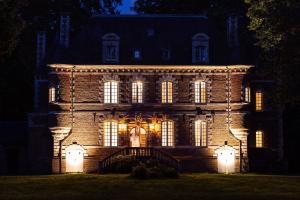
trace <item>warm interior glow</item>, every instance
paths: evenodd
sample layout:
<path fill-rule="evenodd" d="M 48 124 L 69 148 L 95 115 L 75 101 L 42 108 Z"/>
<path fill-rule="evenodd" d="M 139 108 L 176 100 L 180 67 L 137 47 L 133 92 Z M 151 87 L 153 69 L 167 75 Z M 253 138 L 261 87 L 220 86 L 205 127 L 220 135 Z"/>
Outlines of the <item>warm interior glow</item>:
<path fill-rule="evenodd" d="M 50 87 L 49 90 L 49 102 L 55 102 L 56 100 L 56 92 L 55 87 Z"/>
<path fill-rule="evenodd" d="M 170 120 L 166 121 L 163 121 L 162 124 L 162 146 L 173 146 L 174 140 L 173 142 L 174 126 L 174 122 Z"/>
<path fill-rule="evenodd" d="M 162 84 L 162 103 L 172 103 L 173 101 L 173 83 L 170 81 L 163 81 Z"/>
<path fill-rule="evenodd" d="M 133 82 L 132 85 L 132 103 L 143 103 L 143 83 L 139 81 L 137 82 Z"/>
<path fill-rule="evenodd" d="M 245 102 L 251 103 L 249 102 L 251 102 L 251 92 L 250 87 L 245 87 L 245 95 L 244 93 L 245 97 Z"/>
<path fill-rule="evenodd" d="M 105 82 L 104 85 L 104 103 L 118 103 L 118 82 L 114 81 L 108 81 L 110 82 Z"/>
<path fill-rule="evenodd" d="M 206 146 L 207 144 L 207 133 L 206 122 L 202 120 L 196 120 L 195 123 L 195 146 Z"/>
<path fill-rule="evenodd" d="M 125 123 L 119 123 L 118 129 L 119 127 L 119 132 L 124 133 L 127 131 L 127 124 Z"/>
<path fill-rule="evenodd" d="M 262 148 L 263 146 L 263 133 L 260 129 L 259 131 L 256 131 L 256 147 L 258 148 Z"/>
<path fill-rule="evenodd" d="M 117 146 L 118 144 L 118 125 L 117 121 L 105 121 L 104 124 L 104 146 Z"/>
<path fill-rule="evenodd" d="M 255 106 L 256 104 L 256 111 L 262 111 L 263 107 L 263 93 L 261 91 L 257 91 L 255 96 L 256 102 Z"/>
<path fill-rule="evenodd" d="M 195 85 L 194 91 L 195 89 L 194 93 L 195 91 L 195 103 L 206 103 L 206 83 L 203 81 L 196 81 L 194 87 Z"/>

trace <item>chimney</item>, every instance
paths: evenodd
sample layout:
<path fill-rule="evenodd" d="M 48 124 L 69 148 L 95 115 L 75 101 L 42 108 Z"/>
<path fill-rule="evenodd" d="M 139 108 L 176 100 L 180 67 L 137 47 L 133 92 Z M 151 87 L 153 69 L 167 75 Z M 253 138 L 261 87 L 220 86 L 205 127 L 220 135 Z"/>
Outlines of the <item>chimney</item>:
<path fill-rule="evenodd" d="M 68 48 L 69 46 L 69 42 L 70 26 L 70 16 L 67 14 L 61 14 L 60 19 L 60 29 L 59 40 L 59 44 L 65 48 Z"/>
<path fill-rule="evenodd" d="M 37 41 L 36 58 L 36 68 L 39 69 L 41 68 L 44 63 L 44 61 L 46 53 L 46 32 L 44 31 L 39 31 L 37 34 Z"/>

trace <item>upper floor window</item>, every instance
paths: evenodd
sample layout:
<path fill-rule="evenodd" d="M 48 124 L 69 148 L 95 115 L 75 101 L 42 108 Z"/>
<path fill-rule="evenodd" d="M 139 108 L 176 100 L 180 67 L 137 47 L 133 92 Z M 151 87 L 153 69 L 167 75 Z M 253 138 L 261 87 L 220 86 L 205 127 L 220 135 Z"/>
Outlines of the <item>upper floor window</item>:
<path fill-rule="evenodd" d="M 162 103 L 172 103 L 173 101 L 173 83 L 170 81 L 163 81 L 162 84 L 161 88 L 162 90 L 161 89 L 162 93 Z"/>
<path fill-rule="evenodd" d="M 102 37 L 103 47 L 103 62 L 106 63 L 118 63 L 119 61 L 119 42 L 120 38 L 115 34 L 114 33 L 111 33 L 107 34 Z"/>
<path fill-rule="evenodd" d="M 245 100 L 244 98 L 245 102 L 250 103 L 251 101 L 251 92 L 250 87 L 245 87 L 244 90 L 244 96 Z"/>
<path fill-rule="evenodd" d="M 195 35 L 194 35 L 192 39 L 192 63 L 203 63 L 207 64 L 209 61 L 209 38 L 206 34 L 200 33 Z"/>
<path fill-rule="evenodd" d="M 163 48 L 162 51 L 162 59 L 166 61 L 169 60 L 170 60 L 171 56 L 171 50 L 168 48 Z"/>
<path fill-rule="evenodd" d="M 255 107 L 256 111 L 262 111 L 263 109 L 263 95 L 262 91 L 256 91 L 255 98 L 256 102 L 255 103 Z"/>
<path fill-rule="evenodd" d="M 137 60 L 141 59 L 141 50 L 135 49 L 133 52 L 133 58 Z"/>
<path fill-rule="evenodd" d="M 135 82 L 133 82 L 132 85 L 132 103 L 143 103 L 143 83 L 139 81 Z"/>
<path fill-rule="evenodd" d="M 195 146 L 207 146 L 207 126 L 205 121 L 201 120 L 196 120 L 195 123 Z"/>
<path fill-rule="evenodd" d="M 117 121 L 105 121 L 104 124 L 104 146 L 117 146 L 118 144 L 118 125 Z"/>
<path fill-rule="evenodd" d="M 206 83 L 203 81 L 199 81 L 195 82 L 194 88 L 195 96 L 195 103 L 204 103 L 202 104 L 206 103 Z"/>
<path fill-rule="evenodd" d="M 162 146 L 173 146 L 174 144 L 174 122 L 170 120 L 166 120 L 168 121 L 163 121 L 162 124 Z"/>
<path fill-rule="evenodd" d="M 108 81 L 110 82 L 105 82 L 104 85 L 104 103 L 118 103 L 118 82 L 114 81 Z"/>
<path fill-rule="evenodd" d="M 256 141 L 255 139 L 256 143 L 256 147 L 258 148 L 262 148 L 263 146 L 263 133 L 260 129 L 259 131 L 256 131 Z"/>
<path fill-rule="evenodd" d="M 49 102 L 56 102 L 56 88 L 52 86 L 52 87 L 49 88 Z"/>

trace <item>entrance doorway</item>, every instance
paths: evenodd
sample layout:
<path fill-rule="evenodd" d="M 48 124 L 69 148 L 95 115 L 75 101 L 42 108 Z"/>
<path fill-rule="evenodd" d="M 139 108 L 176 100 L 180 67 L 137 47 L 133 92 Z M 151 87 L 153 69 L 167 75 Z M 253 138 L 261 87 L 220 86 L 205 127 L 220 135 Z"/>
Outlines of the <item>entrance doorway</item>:
<path fill-rule="evenodd" d="M 219 173 L 223 173 L 227 174 L 230 173 L 234 173 L 235 171 L 235 149 L 232 147 L 225 145 L 226 146 L 219 147 L 216 151 L 218 158 L 217 156 L 218 162 L 218 171 Z"/>
<path fill-rule="evenodd" d="M 71 173 L 78 173 L 83 172 L 83 168 L 84 152 L 83 148 L 80 145 L 75 144 L 68 146 L 66 149 L 66 172 Z"/>
<path fill-rule="evenodd" d="M 143 128 L 136 126 L 138 127 L 136 127 L 132 129 L 131 128 L 130 135 L 130 146 L 133 147 L 146 147 L 147 140 L 146 135 L 146 130 Z"/>

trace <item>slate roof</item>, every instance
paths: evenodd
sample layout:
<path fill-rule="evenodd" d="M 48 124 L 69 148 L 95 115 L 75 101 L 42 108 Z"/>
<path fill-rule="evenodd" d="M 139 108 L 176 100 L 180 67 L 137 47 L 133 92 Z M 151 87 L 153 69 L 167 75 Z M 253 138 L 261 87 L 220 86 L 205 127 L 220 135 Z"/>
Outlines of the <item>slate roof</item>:
<path fill-rule="evenodd" d="M 52 50 L 52 54 L 48 57 L 47 64 L 57 63 L 66 64 L 102 64 L 102 36 L 108 33 L 116 33 L 120 38 L 120 53 L 119 64 L 130 65 L 134 64 L 145 65 L 192 65 L 192 37 L 198 33 L 205 33 L 210 37 L 209 56 L 210 64 L 214 65 L 235 64 L 249 64 L 249 62 L 245 62 L 239 58 L 232 59 L 231 53 L 227 46 L 226 35 L 220 33 L 212 21 L 205 16 L 196 16 L 154 15 L 128 15 L 130 16 L 118 15 L 112 16 L 99 16 L 93 17 L 82 27 L 80 31 L 71 34 L 69 49 L 62 49 L 57 46 Z M 167 48 L 171 49 L 171 59 L 166 61 L 162 59 L 162 48 Z M 141 49 L 142 60 L 137 60 L 133 59 L 132 53 L 134 49 Z M 148 35 L 148 31 L 152 31 L 154 35 Z"/>

